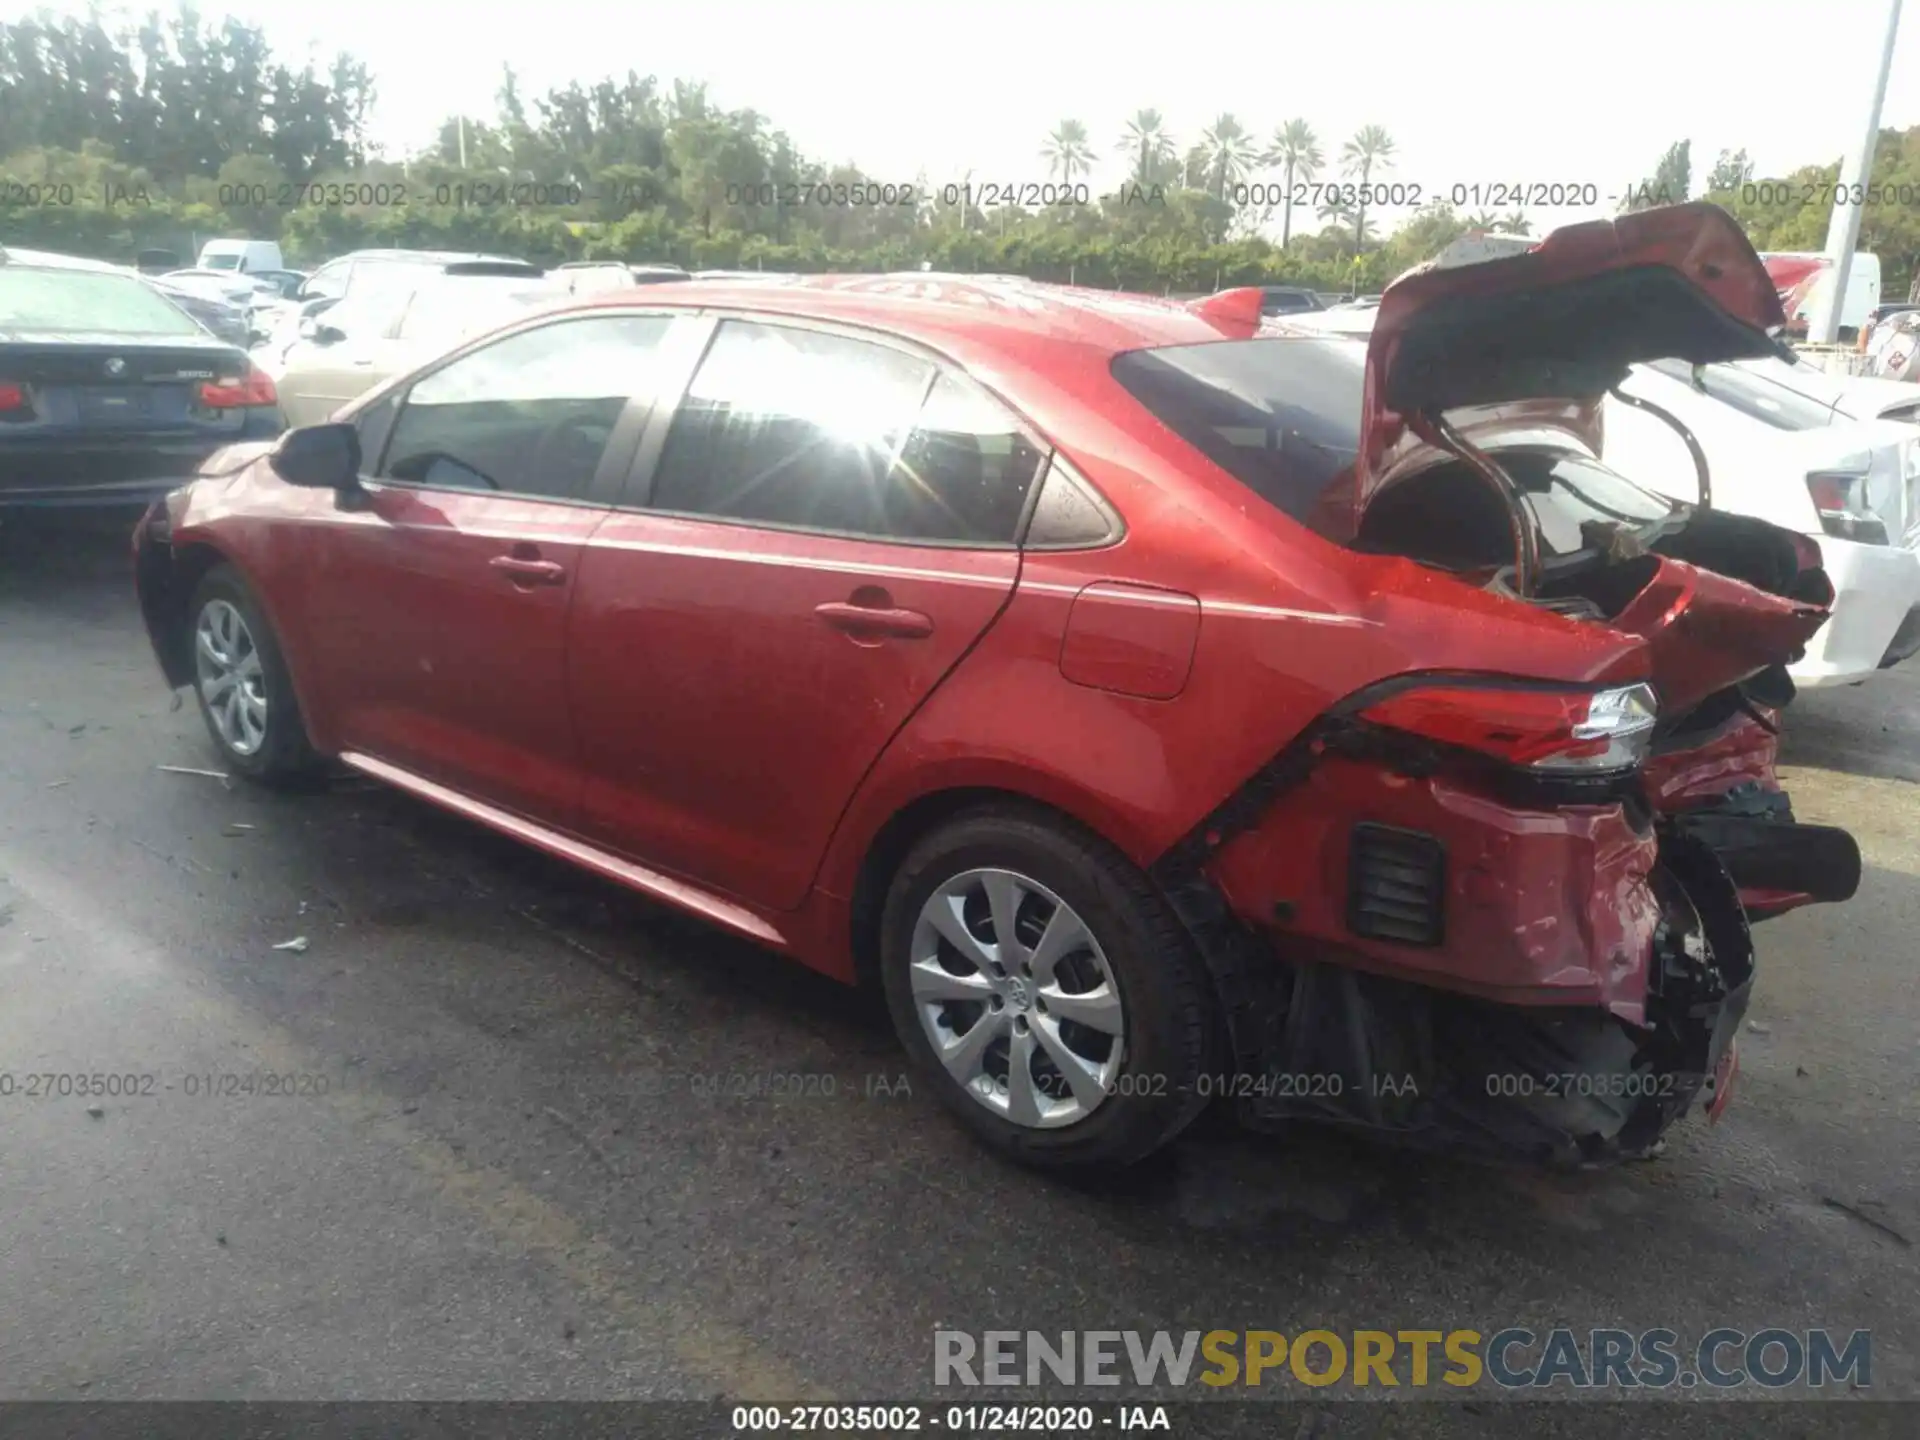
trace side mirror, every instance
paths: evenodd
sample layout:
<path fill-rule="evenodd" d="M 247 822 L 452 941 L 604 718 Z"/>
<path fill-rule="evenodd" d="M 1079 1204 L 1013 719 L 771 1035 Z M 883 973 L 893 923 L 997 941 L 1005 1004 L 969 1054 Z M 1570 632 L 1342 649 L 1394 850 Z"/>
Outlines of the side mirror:
<path fill-rule="evenodd" d="M 358 431 L 352 424 L 325 423 L 291 430 L 283 436 L 270 457 L 270 467 L 285 482 L 296 487 L 333 490 L 342 495 L 359 491 L 359 473 L 362 460 Z"/>
<path fill-rule="evenodd" d="M 343 330 L 322 320 L 318 316 L 310 314 L 301 318 L 298 327 L 298 334 L 300 338 L 322 346 L 335 344 L 345 340 L 347 336 Z"/>

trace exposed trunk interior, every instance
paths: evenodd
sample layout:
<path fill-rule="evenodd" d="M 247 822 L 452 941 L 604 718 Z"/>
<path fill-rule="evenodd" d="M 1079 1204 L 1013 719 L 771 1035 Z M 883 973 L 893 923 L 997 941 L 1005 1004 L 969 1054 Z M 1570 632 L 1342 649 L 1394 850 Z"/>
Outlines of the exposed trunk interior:
<path fill-rule="evenodd" d="M 1784 671 L 1825 618 L 1834 593 L 1811 545 L 1790 532 L 1757 519 L 1667 503 L 1638 490 L 1585 457 L 1538 448 L 1500 450 L 1493 458 L 1518 490 L 1539 542 L 1539 567 L 1530 596 L 1515 585 L 1511 511 L 1487 480 L 1462 460 L 1446 461 L 1389 487 L 1370 504 L 1353 548 L 1369 553 L 1400 555 L 1450 572 L 1514 600 L 1589 623 L 1607 624 L 1649 640 L 1663 704 L 1663 730 L 1715 725 L 1751 700 L 1778 706 L 1793 693 Z"/>

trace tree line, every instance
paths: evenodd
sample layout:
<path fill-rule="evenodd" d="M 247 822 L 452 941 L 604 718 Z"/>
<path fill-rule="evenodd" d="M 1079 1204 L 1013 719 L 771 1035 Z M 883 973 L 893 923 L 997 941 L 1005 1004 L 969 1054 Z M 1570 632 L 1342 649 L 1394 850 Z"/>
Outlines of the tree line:
<path fill-rule="evenodd" d="M 1101 151 L 1086 123 L 1063 119 L 1035 148 L 1050 185 L 1008 196 L 967 176 L 878 183 L 855 167 L 808 156 L 765 114 L 721 106 L 705 85 L 629 73 L 529 96 L 506 68 L 491 117 L 449 117 L 422 154 L 386 157 L 366 134 L 376 86 L 365 65 L 348 54 L 296 64 L 277 55 L 261 30 L 227 18 L 216 27 L 186 8 L 130 26 L 47 13 L 0 25 L 0 241 L 127 260 L 146 247 L 179 249 L 218 234 L 277 238 L 296 265 L 362 246 L 420 246 L 511 253 L 544 263 L 598 258 L 797 271 L 938 268 L 1152 291 L 1201 291 L 1239 283 L 1297 283 L 1324 290 L 1372 291 L 1470 230 L 1530 233 L 1524 214 L 1475 212 L 1433 196 L 1390 232 L 1380 217 L 1398 163 L 1392 135 L 1373 125 L 1334 145 L 1299 118 L 1263 132 L 1229 112 L 1183 143 L 1156 109 L 1141 109 L 1119 126 L 1105 158 L 1124 162 L 1126 180 L 1101 194 L 1088 183 Z M 1733 212 L 1760 249 L 1820 249 L 1838 162 L 1757 181 L 1744 153 L 1722 154 L 1696 185 L 1689 141 L 1679 141 L 1629 195 L 1628 206 L 1707 197 Z M 1881 255 L 1889 294 L 1904 293 L 1920 264 L 1920 128 L 1883 134 L 1860 242 Z"/>

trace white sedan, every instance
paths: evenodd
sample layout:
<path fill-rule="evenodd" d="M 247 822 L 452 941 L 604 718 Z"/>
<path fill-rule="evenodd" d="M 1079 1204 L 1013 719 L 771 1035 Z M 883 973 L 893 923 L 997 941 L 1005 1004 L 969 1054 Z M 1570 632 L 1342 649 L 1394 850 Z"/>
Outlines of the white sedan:
<path fill-rule="evenodd" d="M 541 282 L 516 276 L 446 276 L 416 267 L 393 267 L 394 282 L 366 287 L 322 311 L 299 319 L 295 335 L 278 337 L 253 351 L 253 360 L 275 380 L 283 413 L 290 428 L 324 422 L 341 406 L 377 384 L 514 317 L 565 297 Z"/>
<path fill-rule="evenodd" d="M 1789 673 L 1805 689 L 1856 683 L 1920 650 L 1920 429 L 1913 406 L 1920 397 L 1911 383 L 1829 376 L 1805 364 L 1764 360 L 1693 368 L 1677 361 L 1634 367 L 1621 390 L 1666 409 L 1694 435 L 1707 459 L 1714 508 L 1757 517 L 1816 538 L 1836 594 L 1833 615 Z M 1605 402 L 1603 455 L 1608 467 L 1649 488 L 1690 503 L 1699 501 L 1698 474 L 1684 442 L 1665 420 L 1609 397 Z M 1286 317 L 1288 327 L 1364 338 L 1372 330 L 1376 310 L 1346 305 L 1315 314 Z"/>
<path fill-rule="evenodd" d="M 1714 508 L 1757 517 L 1816 538 L 1837 596 L 1831 617 L 1790 672 L 1802 688 L 1857 683 L 1920 648 L 1920 427 L 1895 419 L 1854 420 L 1835 413 L 1833 400 L 1790 389 L 1764 370 L 1745 365 L 1688 366 L 1680 361 L 1635 367 L 1620 390 L 1669 412 L 1692 432 L 1707 457 Z M 1699 498 L 1695 467 L 1683 441 L 1665 420 L 1609 397 L 1605 410 L 1604 457 L 1610 467 L 1654 490 L 1689 502 Z"/>

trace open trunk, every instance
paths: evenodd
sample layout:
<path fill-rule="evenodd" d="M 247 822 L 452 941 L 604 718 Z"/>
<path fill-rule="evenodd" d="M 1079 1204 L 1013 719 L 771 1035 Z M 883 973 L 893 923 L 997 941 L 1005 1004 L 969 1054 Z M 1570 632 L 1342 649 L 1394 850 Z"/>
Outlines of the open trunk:
<path fill-rule="evenodd" d="M 1587 744 L 1635 725 L 1647 748 L 1586 775 L 1540 773 L 1531 757 L 1543 682 L 1524 672 L 1397 676 L 1345 700 L 1271 766 L 1267 807 L 1246 835 L 1222 848 L 1208 873 L 1288 964 L 1260 1016 L 1250 1120 L 1314 1119 L 1444 1148 L 1594 1163 L 1644 1153 L 1698 1098 L 1716 1116 L 1726 1101 L 1756 961 L 1749 923 L 1811 901 L 1848 899 L 1860 880 L 1859 849 L 1843 830 L 1797 824 L 1774 772 L 1779 713 L 1794 694 L 1786 669 L 1828 617 L 1835 596 L 1815 541 L 1761 521 L 1714 511 L 1703 453 L 1672 416 L 1700 466 L 1700 505 L 1679 505 L 1637 487 L 1599 462 L 1598 406 L 1635 364 L 1670 357 L 1701 364 L 1771 354 L 1782 315 L 1773 283 L 1730 216 L 1699 204 L 1566 228 L 1524 255 L 1417 271 L 1387 290 L 1365 355 L 1362 417 L 1351 451 L 1292 372 L 1332 365 L 1326 342 L 1267 329 L 1234 348 L 1115 368 L 1125 383 L 1240 480 L 1328 537 L 1361 552 L 1411 558 L 1512 603 L 1644 642 L 1646 684 L 1596 693 L 1562 735 Z M 1334 1077 L 1309 1094 L 1280 1082 L 1297 1076 Z"/>

